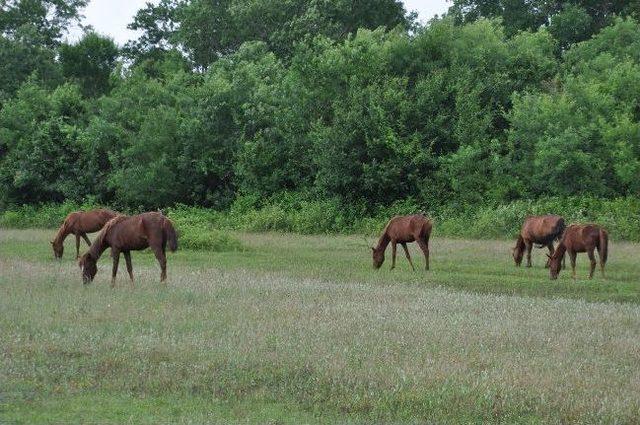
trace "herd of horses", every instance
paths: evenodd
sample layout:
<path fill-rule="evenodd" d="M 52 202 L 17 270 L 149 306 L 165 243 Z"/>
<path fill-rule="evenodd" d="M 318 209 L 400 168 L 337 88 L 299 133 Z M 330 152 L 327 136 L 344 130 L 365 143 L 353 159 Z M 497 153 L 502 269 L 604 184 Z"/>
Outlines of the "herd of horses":
<path fill-rule="evenodd" d="M 577 253 L 586 252 L 590 260 L 590 269 L 589 278 L 592 278 L 596 265 L 594 251 L 598 250 L 601 271 L 603 276 L 608 254 L 608 232 L 600 226 L 595 224 L 574 224 L 567 227 L 564 218 L 558 215 L 527 216 L 522 226 L 512 253 L 516 266 L 521 266 L 525 250 L 527 254 L 527 267 L 531 267 L 531 252 L 534 245 L 540 248 L 547 247 L 549 251 L 546 267 L 550 269 L 550 278 L 556 280 L 564 263 L 565 253 L 569 256 L 572 269 L 572 278 L 576 278 L 575 270 Z M 388 245 L 392 245 L 392 262 L 391 269 L 395 268 L 397 243 L 402 246 L 411 267 L 415 270 L 406 243 L 416 242 L 424 254 L 426 270 L 429 270 L 429 240 L 432 228 L 432 222 L 422 214 L 399 216 L 392 218 L 387 224 L 376 246 L 371 247 L 374 268 L 380 268 L 384 260 L 384 254 Z M 559 241 L 558 245 L 554 248 L 555 241 Z"/>
<path fill-rule="evenodd" d="M 131 285 L 134 279 L 130 252 L 150 248 L 155 255 L 161 269 L 161 282 L 166 280 L 166 248 L 173 252 L 177 250 L 177 233 L 171 221 L 160 212 L 150 212 L 129 216 L 105 209 L 69 213 L 51 243 L 55 258 L 62 258 L 64 239 L 72 233 L 76 239 L 76 258 L 82 271 L 83 284 L 91 282 L 97 274 L 97 263 L 103 252 L 110 247 L 113 263 L 111 285 L 115 286 L 120 254 L 124 255 Z M 516 266 L 520 266 L 526 250 L 527 258 L 527 267 L 531 267 L 531 253 L 533 247 L 548 248 L 546 267 L 550 269 L 550 278 L 556 280 L 564 263 L 565 253 L 570 257 L 573 278 L 576 278 L 575 267 L 577 254 L 586 252 L 590 260 L 590 279 L 597 265 L 594 250 L 598 251 L 603 278 L 608 252 L 608 232 L 597 224 L 575 224 L 566 226 L 564 218 L 558 215 L 528 216 L 524 222 L 512 253 Z M 429 241 L 433 225 L 430 219 L 421 214 L 393 217 L 385 227 L 376 246 L 371 247 L 374 268 L 379 269 L 384 262 L 386 249 L 390 243 L 393 251 L 391 269 L 395 269 L 397 244 L 401 244 L 411 268 L 415 269 L 406 243 L 416 242 L 423 253 L 425 260 L 425 269 L 429 271 Z M 89 246 L 89 250 L 80 257 L 80 241 L 81 237 Z M 100 231 L 92 244 L 86 234 Z"/>
<path fill-rule="evenodd" d="M 63 242 L 68 235 L 73 234 L 76 238 L 76 258 L 82 271 L 82 279 L 85 284 L 91 282 L 97 273 L 97 261 L 105 250 L 110 248 L 113 261 L 111 286 L 115 286 L 120 254 L 124 255 L 130 280 L 133 286 L 133 271 L 130 252 L 150 248 L 154 253 L 161 268 L 161 282 L 166 280 L 166 248 L 173 252 L 177 251 L 177 234 L 171 221 L 160 212 L 148 212 L 137 215 L 129 216 L 123 215 L 107 209 L 98 209 L 89 211 L 81 211 L 70 213 L 65 219 L 51 244 L 56 258 L 61 258 L 63 254 Z M 90 249 L 84 254 L 79 256 L 79 248 L 81 236 L 87 243 Z M 99 230 L 100 232 L 92 244 L 88 238 L 87 234 Z"/>

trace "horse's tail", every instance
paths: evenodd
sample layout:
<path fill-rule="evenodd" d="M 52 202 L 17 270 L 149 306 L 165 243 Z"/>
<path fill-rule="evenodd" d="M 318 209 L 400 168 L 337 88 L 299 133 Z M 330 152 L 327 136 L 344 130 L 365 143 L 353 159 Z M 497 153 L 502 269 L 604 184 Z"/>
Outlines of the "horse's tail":
<path fill-rule="evenodd" d="M 177 239 L 177 235 L 174 227 L 170 220 L 165 218 L 163 225 L 163 231 L 165 239 L 168 245 L 168 247 L 171 252 L 175 252 L 178 248 Z"/>
<path fill-rule="evenodd" d="M 606 230 L 602 229 L 600 229 L 599 234 L 599 251 L 602 263 L 603 264 L 605 264 L 607 260 L 608 254 L 608 234 Z"/>

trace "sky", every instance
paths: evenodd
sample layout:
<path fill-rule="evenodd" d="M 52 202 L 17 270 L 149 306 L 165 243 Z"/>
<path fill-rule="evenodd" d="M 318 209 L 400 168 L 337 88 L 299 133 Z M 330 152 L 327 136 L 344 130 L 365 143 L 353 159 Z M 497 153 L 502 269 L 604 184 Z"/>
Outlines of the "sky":
<path fill-rule="evenodd" d="M 118 45 L 123 45 L 127 40 L 137 38 L 137 33 L 126 28 L 133 18 L 138 9 L 142 8 L 148 0 L 90 0 L 88 6 L 84 9 L 83 14 L 85 18 L 83 22 L 84 25 L 91 25 L 98 33 L 112 37 Z M 437 14 L 441 14 L 446 11 L 451 4 L 451 0 L 404 0 L 406 9 L 418 12 L 419 20 L 423 22 L 427 21 Z M 81 36 L 81 30 L 78 28 L 71 28 L 66 40 L 75 41 Z"/>

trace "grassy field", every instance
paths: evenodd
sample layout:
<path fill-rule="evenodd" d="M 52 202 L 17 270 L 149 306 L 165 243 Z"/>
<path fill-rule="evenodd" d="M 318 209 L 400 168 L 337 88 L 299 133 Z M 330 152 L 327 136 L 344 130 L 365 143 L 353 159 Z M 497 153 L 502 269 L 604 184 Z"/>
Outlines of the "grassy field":
<path fill-rule="evenodd" d="M 192 423 L 215 422 L 269 423 L 402 422 L 479 423 L 636 423 L 640 415 L 640 270 L 637 260 L 639 245 L 612 241 L 606 281 L 599 276 L 588 281 L 586 255 L 578 256 L 578 279 L 575 283 L 565 270 L 557 281 L 549 281 L 541 249 L 534 252 L 534 269 L 515 268 L 509 255 L 512 242 L 433 239 L 430 272 L 412 272 L 400 250 L 396 270 L 389 271 L 389 257 L 380 271 L 372 270 L 369 250 L 360 237 L 315 237 L 269 234 L 239 234 L 247 251 L 230 253 L 182 251 L 168 257 L 169 284 L 159 285 L 159 269 L 150 253 L 133 253 L 136 287 L 130 289 L 122 260 L 118 289 L 109 288 L 111 260 L 103 256 L 95 283 L 83 288 L 69 238 L 63 262 L 53 260 L 48 242 L 53 231 L 0 229 L 0 423 L 81 422 L 120 423 Z M 424 264 L 414 246 L 414 264 Z"/>

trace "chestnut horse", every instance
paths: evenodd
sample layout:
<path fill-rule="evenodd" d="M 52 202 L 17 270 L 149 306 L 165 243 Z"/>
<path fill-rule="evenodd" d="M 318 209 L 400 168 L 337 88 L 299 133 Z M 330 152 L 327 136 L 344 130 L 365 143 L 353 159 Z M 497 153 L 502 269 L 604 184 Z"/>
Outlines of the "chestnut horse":
<path fill-rule="evenodd" d="M 419 214 L 418 215 L 398 216 L 391 219 L 388 223 L 379 239 L 377 246 L 371 248 L 373 252 L 373 265 L 376 269 L 380 268 L 384 261 L 384 254 L 388 244 L 392 243 L 392 262 L 391 269 L 395 269 L 396 253 L 396 245 L 400 243 L 413 270 L 415 271 L 406 243 L 417 242 L 424 254 L 426 265 L 426 270 L 429 270 L 429 248 L 428 244 L 432 227 L 432 222 L 423 215 Z"/>
<path fill-rule="evenodd" d="M 592 279 L 596 265 L 596 261 L 593 250 L 597 248 L 600 259 L 600 265 L 602 276 L 605 277 L 604 269 L 608 255 L 608 234 L 606 230 L 599 226 L 594 224 L 585 224 L 583 225 L 571 225 L 566 229 L 558 247 L 553 255 L 549 256 L 550 264 L 550 279 L 557 279 L 560 269 L 560 263 L 564 256 L 566 251 L 569 255 L 572 269 L 572 278 L 576 278 L 575 266 L 577 253 L 582 252 L 586 252 L 590 260 L 590 269 L 589 278 Z"/>
<path fill-rule="evenodd" d="M 544 215 L 540 216 L 527 216 L 523 224 L 515 246 L 512 251 L 512 253 L 516 266 L 520 266 L 523 258 L 523 254 L 526 248 L 527 254 L 527 267 L 531 267 L 531 252 L 534 244 L 538 244 L 538 248 L 547 247 L 549 251 L 549 255 L 553 255 L 554 251 L 553 242 L 561 238 L 566 226 L 563 217 L 556 215 Z M 547 261 L 545 267 L 549 267 L 549 261 Z"/>
<path fill-rule="evenodd" d="M 68 214 L 58 231 L 55 237 L 51 242 L 55 258 L 62 258 L 64 249 L 64 240 L 70 234 L 74 234 L 76 239 L 76 258 L 79 258 L 80 238 L 82 237 L 90 247 L 91 243 L 86 233 L 92 233 L 99 230 L 110 220 L 119 214 L 113 211 L 105 209 L 96 209 L 88 211 L 78 211 Z"/>
<path fill-rule="evenodd" d="M 154 253 L 161 267 L 161 282 L 166 279 L 166 246 L 174 253 L 177 249 L 177 236 L 171 221 L 159 212 L 148 212 L 133 216 L 119 216 L 112 219 L 105 225 L 88 251 L 79 259 L 79 265 L 82 269 L 83 283 L 88 283 L 93 280 L 97 272 L 97 262 L 101 255 L 107 248 L 111 248 L 111 254 L 113 258 L 113 264 L 111 286 L 114 287 L 118 266 L 120 253 L 124 254 L 128 273 L 133 287 L 133 275 L 130 251 L 135 250 L 142 250 L 149 247 Z"/>

